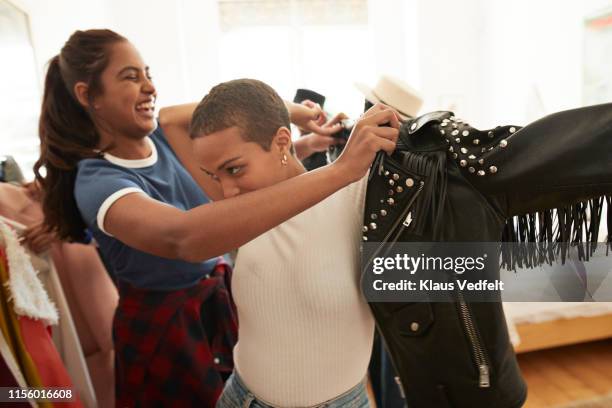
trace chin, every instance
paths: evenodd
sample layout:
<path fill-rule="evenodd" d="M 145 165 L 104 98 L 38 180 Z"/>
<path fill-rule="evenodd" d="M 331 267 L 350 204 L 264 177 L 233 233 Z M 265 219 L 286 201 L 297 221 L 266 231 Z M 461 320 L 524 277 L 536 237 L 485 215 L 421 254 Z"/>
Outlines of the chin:
<path fill-rule="evenodd" d="M 154 117 L 149 120 L 145 121 L 141 120 L 136 123 L 137 127 L 144 133 L 148 135 L 154 131 L 157 127 L 157 122 Z"/>

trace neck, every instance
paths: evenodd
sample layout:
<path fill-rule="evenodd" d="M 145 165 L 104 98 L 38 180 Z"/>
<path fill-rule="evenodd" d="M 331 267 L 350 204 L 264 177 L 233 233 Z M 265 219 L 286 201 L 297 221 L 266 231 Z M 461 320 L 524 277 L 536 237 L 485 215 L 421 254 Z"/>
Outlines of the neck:
<path fill-rule="evenodd" d="M 287 170 L 290 178 L 297 176 L 306 172 L 307 171 L 302 164 L 295 156 L 291 155 L 290 161 L 289 159 L 288 162 L 288 168 Z"/>
<path fill-rule="evenodd" d="M 125 135 L 118 131 L 101 126 L 97 126 L 98 133 L 100 134 L 100 142 L 98 148 L 109 154 L 122 159 L 131 160 L 135 160 L 144 159 L 148 157 L 152 154 L 151 149 L 145 137 L 137 138 Z"/>

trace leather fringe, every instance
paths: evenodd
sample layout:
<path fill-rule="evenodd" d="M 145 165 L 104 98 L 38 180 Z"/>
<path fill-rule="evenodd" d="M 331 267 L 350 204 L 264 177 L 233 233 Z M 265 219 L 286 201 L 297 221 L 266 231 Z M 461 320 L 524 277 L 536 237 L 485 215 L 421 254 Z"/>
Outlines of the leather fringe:
<path fill-rule="evenodd" d="M 446 159 L 446 151 L 437 151 L 425 153 L 420 152 L 416 154 L 409 151 L 401 151 L 402 167 L 409 171 L 425 176 L 425 183 L 418 199 L 416 200 L 413 212 L 413 218 L 412 233 L 418 235 L 422 235 L 425 228 L 428 224 L 434 226 L 433 235 L 434 240 L 443 240 L 442 232 L 444 224 L 444 205 L 446 200 L 447 188 Z"/>
<path fill-rule="evenodd" d="M 565 263 L 570 248 L 576 248 L 580 260 L 588 261 L 597 248 L 603 207 L 605 202 L 608 208 L 607 219 L 606 256 L 612 245 L 610 234 L 612 230 L 612 212 L 610 208 L 612 201 L 612 196 L 602 196 L 576 203 L 567 207 L 544 210 L 540 212 L 521 215 L 508 219 L 502 234 L 501 267 L 515 271 L 517 267 L 522 268 L 531 268 L 552 263 L 560 258 L 561 263 Z"/>
<path fill-rule="evenodd" d="M 607 218 L 606 256 L 612 247 L 612 238 L 609 233 L 612 229 L 612 196 L 601 196 L 565 207 L 549 209 L 543 211 L 516 216 L 508 219 L 502 233 L 501 242 L 501 267 L 514 271 L 518 268 L 532 268 L 552 263 L 560 259 L 562 263 L 566 261 L 570 248 L 577 248 L 579 260 L 588 260 L 597 249 L 599 232 L 604 204 L 608 207 Z M 444 241 L 443 231 L 444 221 L 444 208 L 447 193 L 446 152 L 440 151 L 414 153 L 404 150 L 389 157 L 383 154 L 378 155 L 373 168 L 383 168 L 385 159 L 401 163 L 397 165 L 408 171 L 425 177 L 425 185 L 414 205 L 411 234 L 422 235 L 427 225 L 434 225 L 432 241 Z"/>

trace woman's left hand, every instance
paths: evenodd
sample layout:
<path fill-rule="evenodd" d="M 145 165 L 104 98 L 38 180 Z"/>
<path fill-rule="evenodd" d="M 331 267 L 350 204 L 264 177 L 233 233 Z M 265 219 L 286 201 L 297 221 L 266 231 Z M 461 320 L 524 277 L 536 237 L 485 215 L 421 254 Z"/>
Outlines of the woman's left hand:
<path fill-rule="evenodd" d="M 316 124 L 320 126 L 323 126 L 327 121 L 327 115 L 326 113 L 319 104 L 307 99 L 307 100 L 302 101 L 301 104 L 316 111 L 320 112 L 318 119 L 316 120 Z"/>
<path fill-rule="evenodd" d="M 324 113 L 319 105 L 313 103 L 312 105 L 308 106 L 300 104 L 290 103 L 289 102 L 288 107 L 291 122 L 295 124 L 295 125 L 309 133 L 316 133 L 320 135 L 330 136 L 338 132 L 341 128 L 340 124 L 328 127 L 325 127 L 319 124 L 321 117 Z"/>

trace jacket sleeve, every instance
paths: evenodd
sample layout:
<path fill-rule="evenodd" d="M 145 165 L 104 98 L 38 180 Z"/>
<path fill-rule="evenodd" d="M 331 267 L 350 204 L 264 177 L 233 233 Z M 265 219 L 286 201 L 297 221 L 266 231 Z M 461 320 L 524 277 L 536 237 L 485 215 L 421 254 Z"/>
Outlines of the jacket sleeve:
<path fill-rule="evenodd" d="M 585 200 L 612 193 L 612 104 L 605 104 L 564 111 L 552 114 L 520 128 L 515 126 L 505 126 L 486 131 L 476 131 L 466 142 L 477 149 L 467 149 L 462 151 L 461 147 L 455 147 L 456 159 L 466 178 L 482 193 L 497 204 L 506 217 L 563 207 Z M 474 145 L 473 140 L 479 137 L 486 143 Z"/>

